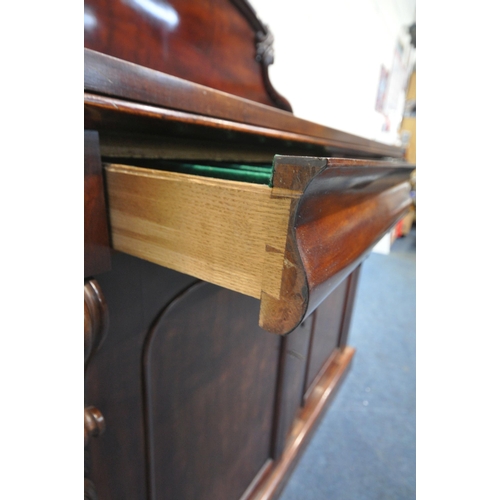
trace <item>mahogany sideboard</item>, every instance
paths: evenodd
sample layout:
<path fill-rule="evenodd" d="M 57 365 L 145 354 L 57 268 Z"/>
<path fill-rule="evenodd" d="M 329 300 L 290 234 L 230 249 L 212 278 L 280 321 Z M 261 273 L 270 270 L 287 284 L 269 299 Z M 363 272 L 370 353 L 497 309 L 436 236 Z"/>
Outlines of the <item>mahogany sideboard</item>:
<path fill-rule="evenodd" d="M 413 167 L 403 161 L 404 151 L 294 117 L 290 103 L 271 86 L 267 67 L 273 62 L 272 35 L 246 0 L 126 0 L 85 0 L 85 464 L 85 498 L 105 500 L 257 500 L 276 498 L 320 419 L 347 372 L 354 354 L 348 336 L 360 266 L 376 242 L 403 216 L 410 205 L 409 177 Z"/>

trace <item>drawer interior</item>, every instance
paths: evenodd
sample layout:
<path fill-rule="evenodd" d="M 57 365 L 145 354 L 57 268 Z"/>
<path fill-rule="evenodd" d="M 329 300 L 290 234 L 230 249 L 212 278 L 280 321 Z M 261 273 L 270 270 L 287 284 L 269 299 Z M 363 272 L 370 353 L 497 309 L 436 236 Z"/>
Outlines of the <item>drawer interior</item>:
<path fill-rule="evenodd" d="M 218 167 L 214 174 L 244 178 L 246 182 L 206 176 L 214 173 L 214 166 L 171 164 L 172 170 L 203 171 L 205 176 L 181 172 L 107 163 L 105 167 L 113 248 L 250 296 L 260 298 L 263 290 L 275 297 L 279 297 L 284 254 L 290 213 L 291 197 L 274 197 L 268 179 L 265 184 L 250 182 L 258 173 L 259 179 L 273 171 L 271 166 L 256 171 L 222 167 Z"/>
<path fill-rule="evenodd" d="M 142 159 L 139 164 L 135 161 L 130 162 L 121 160 L 111 161 L 108 163 L 126 164 L 156 170 L 167 171 L 206 177 L 216 178 L 256 184 L 263 184 L 272 187 L 273 167 L 272 163 L 242 163 L 211 161 L 204 161 L 190 162 L 175 160 L 152 160 Z"/>

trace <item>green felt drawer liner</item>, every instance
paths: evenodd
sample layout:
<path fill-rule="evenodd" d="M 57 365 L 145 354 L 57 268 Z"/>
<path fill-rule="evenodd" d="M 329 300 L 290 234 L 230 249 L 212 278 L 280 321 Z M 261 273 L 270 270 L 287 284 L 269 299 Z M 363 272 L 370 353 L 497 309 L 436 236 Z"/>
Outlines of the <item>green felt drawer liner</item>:
<path fill-rule="evenodd" d="M 264 184 L 272 186 L 272 181 L 273 165 L 253 165 L 231 164 L 213 164 L 209 165 L 167 162 L 160 165 L 162 169 L 170 171 L 195 175 L 225 179 L 258 184 Z"/>

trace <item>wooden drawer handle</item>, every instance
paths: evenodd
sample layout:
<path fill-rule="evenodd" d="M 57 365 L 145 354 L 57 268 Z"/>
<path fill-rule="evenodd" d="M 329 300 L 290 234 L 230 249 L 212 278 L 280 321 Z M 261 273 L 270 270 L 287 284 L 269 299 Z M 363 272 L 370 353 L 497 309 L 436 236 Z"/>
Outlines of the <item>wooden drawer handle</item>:
<path fill-rule="evenodd" d="M 84 482 L 84 500 L 98 500 L 97 494 L 95 490 L 95 487 L 92 481 L 85 477 Z"/>
<path fill-rule="evenodd" d="M 90 406 L 84 409 L 84 442 L 86 447 L 88 443 L 91 436 L 98 437 L 104 432 L 105 428 L 105 421 L 103 415 L 96 407 Z"/>
<path fill-rule="evenodd" d="M 89 360 L 91 353 L 96 351 L 102 343 L 107 331 L 109 320 L 107 305 L 102 292 L 98 284 L 95 280 L 91 280 L 85 283 L 84 290 L 84 341 L 85 365 Z"/>

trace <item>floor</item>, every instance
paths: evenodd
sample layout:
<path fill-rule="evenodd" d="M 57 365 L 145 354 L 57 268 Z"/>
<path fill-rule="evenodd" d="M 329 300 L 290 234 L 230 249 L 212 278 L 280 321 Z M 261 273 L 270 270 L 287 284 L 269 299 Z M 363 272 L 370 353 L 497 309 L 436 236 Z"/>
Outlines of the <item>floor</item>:
<path fill-rule="evenodd" d="M 372 253 L 363 265 L 348 344 L 357 349 L 351 370 L 332 404 L 326 413 L 315 434 L 278 500 L 401 500 L 414 499 L 416 494 L 415 460 L 416 402 L 415 338 L 416 334 L 416 231 L 415 226 L 408 235 L 395 241 L 389 255 Z"/>

